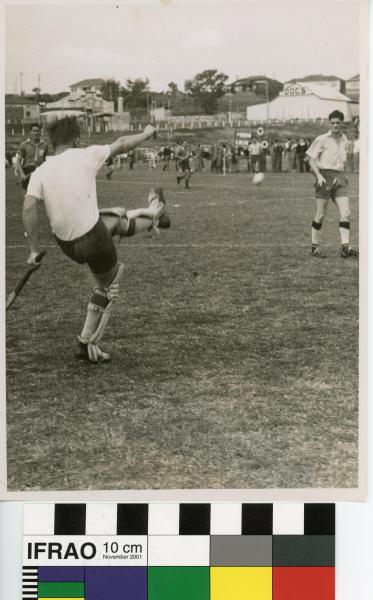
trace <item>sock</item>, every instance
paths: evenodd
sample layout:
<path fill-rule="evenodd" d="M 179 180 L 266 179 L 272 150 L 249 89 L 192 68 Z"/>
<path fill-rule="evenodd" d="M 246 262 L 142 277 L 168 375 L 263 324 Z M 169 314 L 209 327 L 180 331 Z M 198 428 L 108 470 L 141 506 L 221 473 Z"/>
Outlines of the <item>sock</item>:
<path fill-rule="evenodd" d="M 88 343 L 92 336 L 96 331 L 102 316 L 102 312 L 99 310 L 93 308 L 91 302 L 90 302 L 87 309 L 87 313 L 84 325 L 81 333 L 79 337 L 80 341 L 84 343 Z M 106 297 L 106 293 L 96 288 L 95 292 L 102 296 Z"/>
<path fill-rule="evenodd" d="M 322 225 L 322 223 L 318 223 L 315 221 L 313 221 L 312 224 L 311 232 L 312 246 L 318 246 L 319 244 L 320 236 L 320 232 Z"/>
<path fill-rule="evenodd" d="M 101 319 L 102 313 L 97 310 L 92 310 L 88 309 L 85 322 L 81 333 L 79 337 L 80 341 L 84 343 L 88 343 L 91 337 L 96 330 Z"/>
<path fill-rule="evenodd" d="M 346 221 L 341 221 L 339 224 L 339 230 L 341 242 L 342 246 L 349 246 L 350 236 L 350 223 Z"/>

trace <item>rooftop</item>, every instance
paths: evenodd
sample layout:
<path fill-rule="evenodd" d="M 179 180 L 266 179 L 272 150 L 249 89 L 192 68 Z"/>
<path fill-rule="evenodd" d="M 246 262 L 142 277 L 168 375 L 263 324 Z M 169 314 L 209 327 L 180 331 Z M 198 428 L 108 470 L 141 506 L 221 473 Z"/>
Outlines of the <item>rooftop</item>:
<path fill-rule="evenodd" d="M 297 84 L 299 83 L 313 94 L 318 97 L 323 99 L 332 100 L 343 100 L 349 102 L 351 102 L 350 98 L 336 90 L 335 88 L 323 85 L 319 85 L 311 83 L 307 83 L 305 84 L 303 80 L 298 80 Z"/>
<path fill-rule="evenodd" d="M 105 80 L 101 78 L 94 78 L 90 79 L 86 79 L 70 85 L 71 89 L 73 87 L 85 87 L 100 86 L 104 84 Z"/>
<path fill-rule="evenodd" d="M 5 97 L 5 104 L 8 105 L 34 105 L 36 104 L 35 99 L 34 97 L 30 97 L 25 95 L 11 94 L 6 94 Z"/>
<path fill-rule="evenodd" d="M 352 77 L 345 81 L 351 82 L 352 81 L 359 81 L 360 79 L 360 74 L 358 74 Z"/>
<path fill-rule="evenodd" d="M 230 86 L 241 83 L 249 83 L 257 81 L 278 81 L 276 80 L 268 77 L 264 75 L 259 75 L 257 76 L 251 76 L 243 78 L 238 79 L 228 84 Z"/>
<path fill-rule="evenodd" d="M 297 78 L 291 79 L 285 82 L 286 83 L 305 82 L 324 81 L 337 80 L 342 81 L 342 79 L 333 75 L 332 75 L 313 74 L 302 78 Z"/>

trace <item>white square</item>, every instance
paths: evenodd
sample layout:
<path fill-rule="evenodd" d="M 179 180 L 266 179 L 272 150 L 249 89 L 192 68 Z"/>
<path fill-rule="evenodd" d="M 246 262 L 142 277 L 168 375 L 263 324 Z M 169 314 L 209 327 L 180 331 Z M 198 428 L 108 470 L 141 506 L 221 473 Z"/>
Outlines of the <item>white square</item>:
<path fill-rule="evenodd" d="M 275 503 L 273 506 L 273 535 L 304 535 L 304 503 Z"/>
<path fill-rule="evenodd" d="M 211 535 L 240 535 L 242 532 L 242 503 L 231 503 L 211 503 Z"/>
<path fill-rule="evenodd" d="M 109 503 L 87 503 L 86 508 L 86 535 L 98 535 L 102 534 L 111 535 L 116 535 L 117 531 L 117 504 Z"/>
<path fill-rule="evenodd" d="M 149 536 L 148 541 L 148 566 L 209 566 L 210 542 L 210 536 L 188 536 L 180 535 L 178 536 Z"/>
<path fill-rule="evenodd" d="M 149 503 L 148 535 L 179 535 L 179 521 L 180 505 L 177 503 Z"/>
<path fill-rule="evenodd" d="M 24 505 L 23 518 L 24 523 L 23 530 L 25 535 L 54 535 L 54 509 L 55 505 L 52 503 L 27 503 Z"/>

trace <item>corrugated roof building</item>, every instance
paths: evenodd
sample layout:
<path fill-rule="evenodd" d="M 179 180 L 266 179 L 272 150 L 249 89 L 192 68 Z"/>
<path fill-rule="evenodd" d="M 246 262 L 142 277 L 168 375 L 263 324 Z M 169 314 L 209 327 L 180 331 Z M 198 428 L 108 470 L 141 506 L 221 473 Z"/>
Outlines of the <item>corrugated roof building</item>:
<path fill-rule="evenodd" d="M 345 81 L 345 93 L 351 100 L 359 102 L 360 90 L 360 75 L 358 74 Z"/>
<path fill-rule="evenodd" d="M 277 98 L 267 104 L 256 105 L 247 107 L 247 120 L 264 121 L 268 118 L 276 120 L 285 120 L 300 119 L 304 120 L 319 119 L 327 119 L 330 112 L 336 109 L 340 110 L 345 116 L 345 121 L 350 121 L 356 114 L 358 107 L 346 96 L 334 88 L 313 83 L 306 83 L 297 81 L 292 84 L 287 85 Z"/>

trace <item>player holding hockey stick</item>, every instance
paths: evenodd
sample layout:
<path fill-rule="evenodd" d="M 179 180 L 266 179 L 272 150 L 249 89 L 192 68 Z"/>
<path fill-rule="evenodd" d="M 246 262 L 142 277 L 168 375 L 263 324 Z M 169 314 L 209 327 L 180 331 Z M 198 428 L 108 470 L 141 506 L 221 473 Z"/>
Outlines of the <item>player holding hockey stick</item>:
<path fill-rule="evenodd" d="M 49 127 L 49 136 L 56 154 L 32 174 L 23 206 L 23 220 L 29 246 L 30 254 L 27 263 L 34 264 L 38 253 L 38 199 L 43 201 L 57 242 L 66 255 L 79 264 L 87 263 L 94 277 L 95 288 L 88 304 L 86 319 L 81 333 L 78 337 L 78 346 L 75 354 L 77 358 L 95 363 L 109 361 L 109 355 L 101 350 L 98 345 L 102 337 L 115 301 L 119 294 L 119 282 L 125 266 L 118 262 L 113 236 L 125 237 L 155 227 L 169 227 L 170 221 L 165 214 L 165 203 L 162 190 L 150 190 L 147 208 L 126 211 L 123 207 L 98 210 L 96 190 L 96 174 L 108 158 L 130 151 L 144 141 L 153 136 L 155 129 L 149 124 L 141 134 L 118 138 L 112 145 L 95 145 L 85 148 L 79 148 L 80 129 L 76 117 L 66 117 L 52 122 Z"/>

